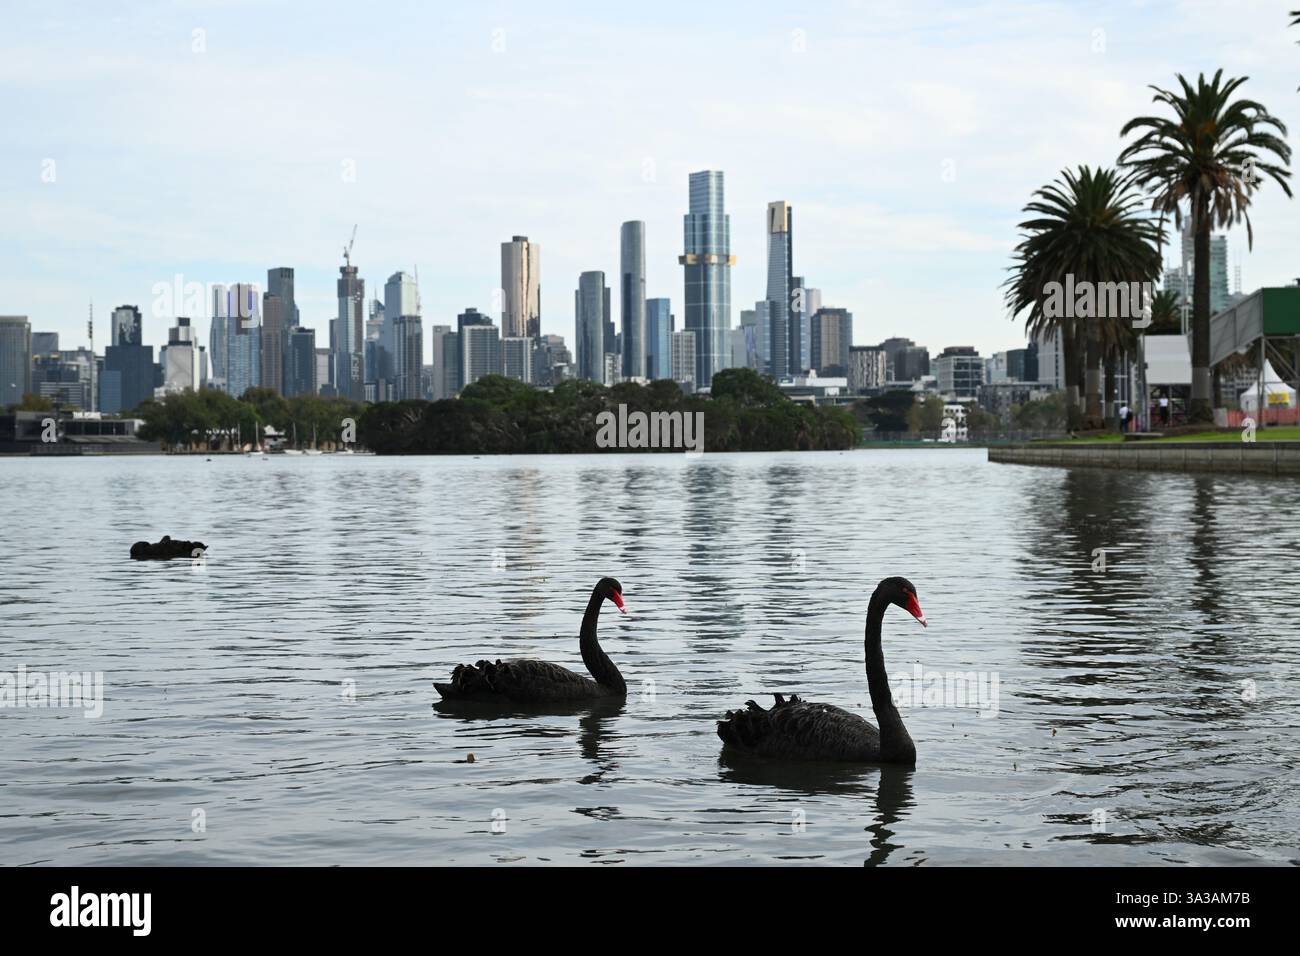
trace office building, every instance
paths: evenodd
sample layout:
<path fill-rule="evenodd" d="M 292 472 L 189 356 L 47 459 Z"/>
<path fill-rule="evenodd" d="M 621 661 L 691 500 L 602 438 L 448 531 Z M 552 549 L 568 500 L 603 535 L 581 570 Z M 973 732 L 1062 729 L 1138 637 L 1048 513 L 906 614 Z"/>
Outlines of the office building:
<path fill-rule="evenodd" d="M 610 291 L 605 284 L 605 274 L 600 271 L 589 271 L 581 274 L 575 296 L 575 325 L 576 377 L 607 384 L 605 354 L 612 352 L 610 308 Z"/>
<path fill-rule="evenodd" d="M 390 338 L 392 345 L 392 377 L 387 400 L 396 401 L 420 399 L 423 393 L 421 380 L 423 348 L 422 317 L 414 314 L 401 315 L 391 320 L 387 317 L 389 309 L 385 306 L 385 323 L 391 327 Z"/>
<path fill-rule="evenodd" d="M 641 221 L 629 221 L 622 224 L 620 232 L 620 278 L 622 375 L 624 379 L 642 379 L 646 377 L 646 333 L 645 224 Z"/>
<path fill-rule="evenodd" d="M 457 316 L 457 339 L 455 344 L 456 350 L 457 373 L 455 379 L 455 390 L 453 394 L 457 394 L 471 381 L 468 377 L 468 371 L 464 364 L 465 334 L 465 329 L 474 326 L 494 326 L 490 318 L 473 307 L 469 307 Z"/>
<path fill-rule="evenodd" d="M 298 326 L 287 330 L 284 354 L 284 392 L 287 397 L 316 394 L 319 387 L 317 380 L 318 370 L 317 352 L 324 351 L 328 356 L 328 350 L 317 350 L 315 343 L 315 329 Z"/>
<path fill-rule="evenodd" d="M 279 298 L 283 304 L 282 308 L 284 325 L 286 329 L 301 326 L 299 310 L 296 304 L 295 289 L 294 269 L 287 267 L 276 267 L 268 270 L 267 286 L 266 291 L 270 294 Z"/>
<path fill-rule="evenodd" d="M 116 414 L 132 411 L 143 402 L 154 397 L 154 390 L 161 376 L 153 360 L 153 347 L 143 345 L 141 312 L 137 307 L 123 305 L 114 310 L 111 322 L 112 344 L 106 348 L 102 375 L 100 379 L 100 410 L 105 413 Z"/>
<path fill-rule="evenodd" d="M 168 343 L 160 349 L 160 362 L 163 378 L 162 387 L 165 393 L 188 391 L 197 391 L 206 385 L 207 373 L 206 349 L 197 343 L 197 332 L 188 317 L 177 317 L 175 326 L 169 329 Z"/>
<path fill-rule="evenodd" d="M 978 399 L 980 385 L 984 384 L 984 361 L 974 347 L 948 347 L 931 364 L 933 369 L 939 394 L 960 401 Z"/>
<path fill-rule="evenodd" d="M 929 352 L 925 347 L 917 346 L 912 340 L 904 338 L 890 338 L 881 343 L 879 348 L 887 354 L 888 380 L 892 382 L 916 382 L 931 374 Z"/>
<path fill-rule="evenodd" d="M 0 316 L 0 410 L 9 405 L 22 403 L 23 396 L 32 391 L 32 335 L 29 321 L 26 316 Z"/>
<path fill-rule="evenodd" d="M 334 394 L 330 379 L 333 369 L 333 350 L 328 347 L 316 347 L 315 352 L 315 384 L 316 394 Z"/>
<path fill-rule="evenodd" d="M 268 292 L 263 294 L 261 311 L 259 377 L 261 387 L 269 389 L 279 395 L 284 395 L 284 348 L 288 327 L 286 312 L 287 304 L 279 297 Z"/>
<path fill-rule="evenodd" d="M 731 270 L 736 258 L 730 254 L 729 216 L 725 212 L 724 174 L 720 171 L 701 171 L 689 175 L 689 212 L 684 218 L 685 250 L 678 260 L 684 267 L 684 330 L 696 337 L 694 385 L 698 388 L 709 387 L 714 373 L 726 367 L 730 352 L 728 336 L 731 325 L 730 287 Z"/>
<path fill-rule="evenodd" d="M 646 364 L 645 377 L 651 380 L 672 378 L 671 359 L 672 342 L 671 337 L 674 330 L 674 318 L 671 311 L 671 301 L 667 298 L 646 299 L 645 320 Z"/>
<path fill-rule="evenodd" d="M 31 335 L 31 348 L 33 356 L 51 355 L 59 352 L 59 332 L 37 332 L 33 331 Z"/>
<path fill-rule="evenodd" d="M 810 368 L 822 376 L 846 376 L 853 335 L 853 316 L 846 308 L 821 307 L 810 319 Z"/>

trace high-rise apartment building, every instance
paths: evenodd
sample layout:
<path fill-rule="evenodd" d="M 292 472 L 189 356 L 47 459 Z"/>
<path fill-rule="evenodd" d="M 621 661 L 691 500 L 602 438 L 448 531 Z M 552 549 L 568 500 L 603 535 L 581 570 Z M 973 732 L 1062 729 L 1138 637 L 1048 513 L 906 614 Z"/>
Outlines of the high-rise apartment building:
<path fill-rule="evenodd" d="M 797 373 L 793 363 L 791 322 L 790 317 L 793 294 L 792 257 L 792 208 L 786 200 L 768 203 L 767 214 L 767 285 L 765 307 L 769 327 L 767 337 L 769 352 L 767 364 L 770 373 L 777 381 Z"/>
<path fill-rule="evenodd" d="M 736 258 L 730 254 L 729 216 L 725 212 L 724 174 L 720 171 L 700 171 L 689 175 L 689 211 L 684 218 L 685 250 L 678 260 L 684 267 L 684 329 L 696 337 L 694 385 L 698 388 L 709 387 L 715 372 L 725 368 L 729 360 L 729 334 L 731 323 L 730 288 L 731 270 Z"/>
<path fill-rule="evenodd" d="M 485 324 L 472 323 L 462 326 L 458 334 L 461 353 L 461 368 L 463 372 L 461 388 L 465 388 L 484 376 L 489 374 L 500 375 L 502 371 L 502 363 L 501 340 L 498 327 L 489 321 Z"/>
<path fill-rule="evenodd" d="M 453 398 L 459 389 L 459 353 L 457 333 L 445 325 L 435 325 L 430 328 L 431 360 L 430 400 L 435 401 Z"/>
<path fill-rule="evenodd" d="M 904 338 L 888 338 L 878 346 L 887 355 L 888 381 L 909 382 L 917 381 L 931 373 L 929 352 L 925 347 L 917 346 L 912 340 Z"/>
<path fill-rule="evenodd" d="M 537 338 L 540 334 L 540 249 L 538 244 L 529 241 L 528 237 L 515 235 L 510 242 L 501 244 L 501 270 L 502 304 L 501 327 L 503 338 L 525 337 Z"/>
<path fill-rule="evenodd" d="M 868 389 L 876 389 L 883 388 L 887 380 L 887 357 L 885 352 L 878 348 L 863 346 L 850 346 L 847 372 L 848 386 L 851 392 L 858 393 Z"/>
<path fill-rule="evenodd" d="M 534 340 L 526 336 L 502 337 L 501 343 L 502 359 L 502 373 L 505 377 L 531 384 L 533 376 L 533 358 L 532 354 Z"/>
<path fill-rule="evenodd" d="M 688 386 L 688 390 L 694 387 L 694 376 L 699 369 L 695 348 L 698 337 L 694 330 L 680 330 L 672 333 L 672 378 L 680 385 Z"/>
<path fill-rule="evenodd" d="M 283 321 L 286 329 L 301 325 L 299 309 L 296 304 L 294 269 L 287 267 L 276 267 L 268 270 L 267 286 L 266 291 L 270 294 L 279 298 L 283 304 Z"/>
<path fill-rule="evenodd" d="M 214 315 L 221 315 L 226 332 L 225 347 L 226 372 L 224 388 L 227 393 L 239 399 L 247 389 L 259 387 L 261 383 L 261 316 L 262 296 L 256 285 L 240 283 L 228 287 L 214 286 Z"/>

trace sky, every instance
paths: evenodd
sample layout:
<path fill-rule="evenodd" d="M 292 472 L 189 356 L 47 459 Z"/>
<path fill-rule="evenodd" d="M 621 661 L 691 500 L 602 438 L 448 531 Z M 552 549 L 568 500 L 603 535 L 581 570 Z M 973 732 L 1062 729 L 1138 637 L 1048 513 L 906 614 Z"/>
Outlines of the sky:
<path fill-rule="evenodd" d="M 782 198 L 794 204 L 794 270 L 831 305 L 852 311 L 857 345 L 904 335 L 931 349 L 974 344 L 983 354 L 1023 345 L 1023 325 L 1008 317 L 1001 293 L 1025 202 L 1066 167 L 1114 163 L 1124 121 L 1156 110 L 1149 84 L 1170 87 L 1178 72 L 1250 76 L 1242 91 L 1288 124 L 1288 141 L 1300 153 L 1300 29 L 1286 28 L 1297 0 L 1278 2 L 842 2 L 445 3 L 138 2 L 126 5 L 5 0 L 0 41 L 0 314 L 28 315 L 35 331 L 59 331 L 64 348 L 84 345 L 88 303 L 95 302 L 97 347 L 103 349 L 112 307 L 129 302 L 145 311 L 145 343 L 164 344 L 173 315 L 193 312 L 170 291 L 187 283 L 265 282 L 268 267 L 293 266 L 302 321 L 327 345 L 343 248 L 357 227 L 352 257 L 374 298 L 392 272 L 418 270 L 425 326 L 451 323 L 468 306 L 492 313 L 503 241 L 524 234 L 541 246 L 542 330 L 573 340 L 573 293 L 581 271 L 604 270 L 616 304 L 620 225 L 625 219 L 646 221 L 647 295 L 670 298 L 681 323 L 683 226 L 690 171 L 723 169 L 732 240 L 732 324 L 765 293 L 765 204 Z M 1300 278 L 1300 207 L 1269 182 L 1254 201 L 1254 251 L 1240 228 L 1229 232 L 1229 266 L 1240 265 L 1244 291 Z M 206 342 L 207 315 L 193 315 Z"/>

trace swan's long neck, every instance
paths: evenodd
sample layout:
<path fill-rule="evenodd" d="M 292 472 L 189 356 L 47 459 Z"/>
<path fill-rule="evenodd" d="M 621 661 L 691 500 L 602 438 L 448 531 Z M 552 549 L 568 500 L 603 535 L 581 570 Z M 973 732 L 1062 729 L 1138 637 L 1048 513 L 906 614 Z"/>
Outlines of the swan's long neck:
<path fill-rule="evenodd" d="M 597 622 L 604 599 L 597 586 L 592 593 L 582 621 L 580 636 L 580 650 L 582 659 L 593 679 L 602 686 L 621 693 L 626 694 L 626 683 L 618 669 L 601 648 L 597 636 Z"/>
<path fill-rule="evenodd" d="M 867 614 L 865 644 L 865 657 L 869 691 L 880 734 L 880 748 L 883 759 L 900 762 L 915 761 L 915 747 L 904 725 L 900 714 L 893 702 L 881 645 L 881 629 L 884 613 L 891 602 L 878 590 L 872 595 Z"/>

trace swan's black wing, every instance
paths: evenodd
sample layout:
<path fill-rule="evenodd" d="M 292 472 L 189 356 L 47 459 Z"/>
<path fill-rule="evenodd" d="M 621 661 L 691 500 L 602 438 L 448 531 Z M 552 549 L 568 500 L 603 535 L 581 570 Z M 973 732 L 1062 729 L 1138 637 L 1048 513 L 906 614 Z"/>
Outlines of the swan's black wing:
<path fill-rule="evenodd" d="M 602 689 L 595 681 L 550 662 L 528 659 L 493 661 L 481 660 L 473 665 L 457 665 L 448 684 L 435 683 L 435 687 L 444 699 L 482 699 L 500 697 L 518 701 L 563 700 L 599 696 Z"/>
<path fill-rule="evenodd" d="M 879 735 L 875 727 L 859 716 L 833 705 L 804 701 L 794 695 L 788 700 L 777 694 L 772 709 L 763 709 L 754 700 L 746 701 L 746 710 L 729 712 L 717 725 L 717 733 L 726 745 L 738 751 L 758 756 L 785 759 L 872 762 L 880 759 Z"/>

